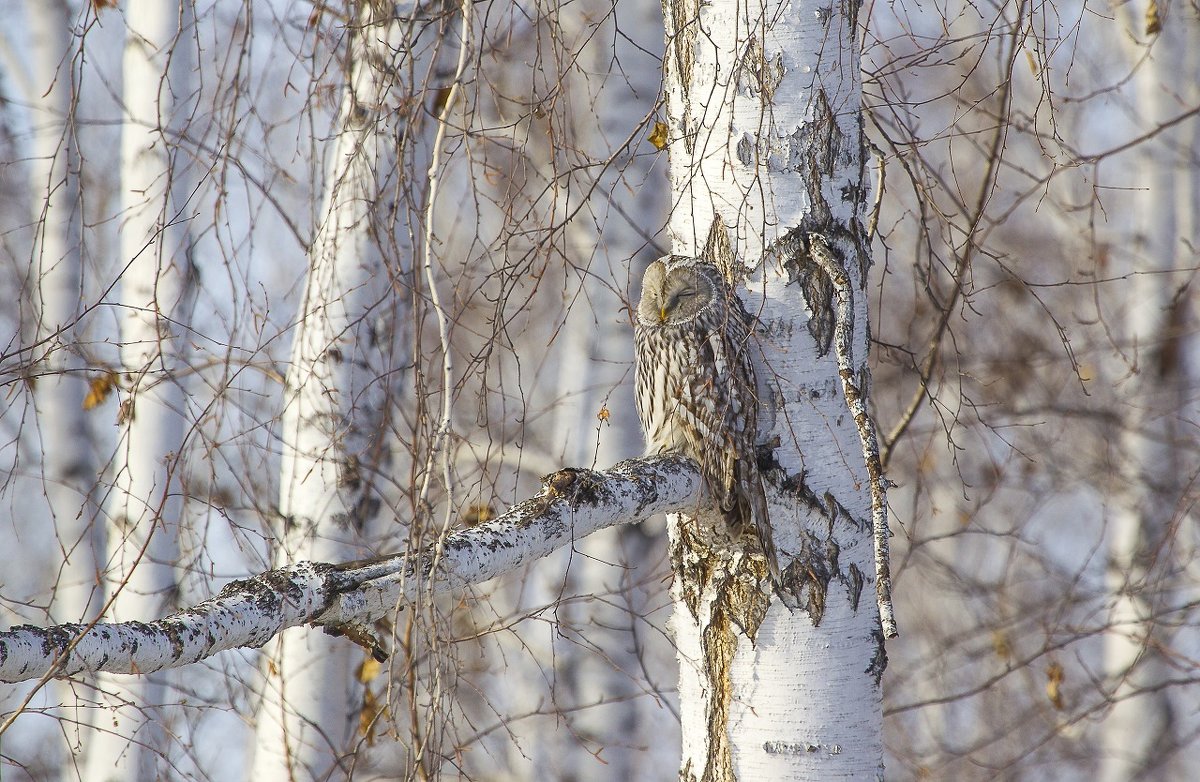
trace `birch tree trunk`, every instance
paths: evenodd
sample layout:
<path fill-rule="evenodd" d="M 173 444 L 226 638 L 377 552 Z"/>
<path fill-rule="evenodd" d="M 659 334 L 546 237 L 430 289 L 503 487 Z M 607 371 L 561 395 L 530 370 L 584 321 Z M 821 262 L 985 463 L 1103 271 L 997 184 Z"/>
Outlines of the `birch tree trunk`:
<path fill-rule="evenodd" d="M 390 3 L 364 0 L 356 5 L 354 23 L 347 27 L 349 71 L 326 168 L 321 222 L 309 250 L 309 269 L 295 332 L 280 428 L 282 451 L 279 511 L 284 525 L 276 547 L 277 564 L 306 560 L 340 562 L 363 556 L 366 528 L 380 506 L 370 478 L 382 466 L 387 446 L 380 440 L 390 395 L 386 393 L 394 313 L 388 311 L 390 283 L 378 239 L 389 228 L 386 213 L 396 172 L 394 113 L 388 97 L 394 86 L 399 27 Z M 322 779 L 347 773 L 338 765 L 349 750 L 362 700 L 362 688 L 353 671 L 362 653 L 346 641 L 324 634 L 301 631 L 282 634 L 271 652 L 259 711 L 253 779 Z"/>
<path fill-rule="evenodd" d="M 90 424 L 83 406 L 88 390 L 84 359 L 79 352 L 75 322 L 82 308 L 82 218 L 78 176 L 79 158 L 74 126 L 76 92 L 74 20 L 65 0 L 29 3 L 27 14 L 33 43 L 32 82 L 44 95 L 34 126 L 31 192 L 47 194 L 45 201 L 36 203 L 33 217 L 36 230 L 34 254 L 40 316 L 38 339 L 43 341 L 45 367 L 37 386 L 37 404 L 42 442 L 44 483 L 63 564 L 55 586 L 50 618 L 57 622 L 88 620 L 100 607 L 96 547 L 103 537 L 96 534 L 96 508 L 92 496 L 97 470 Z"/>
<path fill-rule="evenodd" d="M 1191 276 L 1192 251 L 1181 245 L 1181 226 L 1190 225 L 1196 205 L 1189 197 L 1191 173 L 1179 155 L 1188 155 L 1186 128 L 1166 130 L 1159 138 L 1142 144 L 1137 157 L 1146 190 L 1135 195 L 1132 229 L 1139 240 L 1125 252 L 1126 293 L 1119 389 L 1124 400 L 1121 451 L 1125 460 L 1123 494 L 1117 501 L 1109 532 L 1108 586 L 1113 599 L 1109 632 L 1104 636 L 1105 664 L 1112 707 L 1102 724 L 1102 779 L 1111 782 L 1158 777 L 1172 753 L 1174 716 L 1167 684 L 1173 673 L 1161 650 L 1170 644 L 1169 631 L 1157 623 L 1173 590 L 1168 580 L 1174 569 L 1167 551 L 1185 489 L 1179 439 L 1186 401 L 1186 356 L 1190 339 L 1184 324 L 1186 297 L 1180 296 Z M 1149 48 L 1133 47 L 1133 56 L 1147 59 L 1140 64 L 1135 81 L 1138 113 L 1152 128 L 1181 112 L 1174 94 L 1178 69 L 1194 48 L 1195 16 L 1183 4 L 1150 2 L 1162 32 L 1141 31 L 1150 35 Z M 1150 16 L 1135 18 L 1134 25 L 1149 24 Z"/>
<path fill-rule="evenodd" d="M 106 578 L 111 591 L 109 615 L 118 622 L 160 615 L 172 605 L 176 587 L 177 521 L 183 512 L 176 469 L 184 435 L 184 401 L 179 384 L 180 328 L 188 319 L 185 306 L 190 272 L 186 252 L 186 230 L 178 223 L 170 197 L 174 140 L 167 131 L 180 85 L 178 72 L 168 73 L 173 60 L 184 6 L 149 0 L 132 0 L 124 7 L 127 29 L 123 63 L 123 95 L 126 113 L 120 148 L 121 186 L 120 262 L 124 264 L 119 297 L 120 361 L 128 393 L 122 400 L 113 487 L 106 504 L 109 521 Z M 112 716 L 101 711 L 87 749 L 87 779 L 154 779 L 156 760 L 165 756 L 167 740 L 164 679 L 152 675 L 133 679 L 100 675 L 97 685 Z"/>
<path fill-rule="evenodd" d="M 30 160 L 30 192 L 44 196 L 34 202 L 32 220 L 35 230 L 32 265 L 39 312 L 37 338 L 42 362 L 35 397 L 41 443 L 43 486 L 50 514 L 47 532 L 54 539 L 58 568 L 53 577 L 49 619 L 54 623 L 88 621 L 100 610 L 103 595 L 99 587 L 98 564 L 104 540 L 94 493 L 98 470 L 93 432 L 84 406 L 88 385 L 77 320 L 83 308 L 82 209 L 79 184 L 80 159 L 74 119 L 78 89 L 74 18 L 65 0 L 38 1 L 25 4 L 31 42 L 31 93 L 26 100 L 34 107 L 33 150 Z M 53 702 L 67 704 L 73 701 L 72 686 L 62 681 L 51 690 Z M 61 745 L 48 737 L 43 746 L 57 764 L 67 761 Z"/>
<path fill-rule="evenodd" d="M 760 437 L 771 451 L 765 476 L 783 579 L 795 610 L 759 591 L 755 565 L 745 553 L 718 545 L 705 529 L 720 520 L 675 516 L 670 519 L 676 573 L 674 627 L 679 648 L 683 780 L 856 779 L 882 778 L 881 677 L 886 662 L 880 618 L 873 595 L 872 494 L 882 502 L 882 484 L 872 485 L 864 452 L 872 424 L 861 409 L 851 412 L 867 395 L 867 320 L 864 161 L 857 5 L 825 6 L 797 1 L 668 0 L 664 4 L 672 218 L 669 226 L 674 253 L 707 254 L 737 277 L 749 271 L 744 299 L 756 316 L 764 361 L 759 368 L 764 424 Z"/>

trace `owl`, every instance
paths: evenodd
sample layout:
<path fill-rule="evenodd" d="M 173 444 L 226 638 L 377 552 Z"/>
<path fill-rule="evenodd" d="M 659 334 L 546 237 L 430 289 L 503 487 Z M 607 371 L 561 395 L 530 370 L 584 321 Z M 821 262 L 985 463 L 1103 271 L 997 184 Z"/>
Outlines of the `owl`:
<path fill-rule="evenodd" d="M 756 461 L 757 407 L 757 383 L 750 355 L 751 321 L 742 304 L 716 267 L 699 259 L 673 255 L 655 261 L 646 269 L 635 325 L 636 403 L 650 454 L 678 453 L 696 460 L 718 508 L 734 530 L 755 530 L 775 585 L 781 582 L 762 480 Z"/>

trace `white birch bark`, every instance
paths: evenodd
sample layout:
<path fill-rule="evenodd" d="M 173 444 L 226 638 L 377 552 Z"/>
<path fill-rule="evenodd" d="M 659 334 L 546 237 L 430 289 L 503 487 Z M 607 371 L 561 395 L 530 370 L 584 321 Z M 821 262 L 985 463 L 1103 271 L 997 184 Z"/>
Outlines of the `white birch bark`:
<path fill-rule="evenodd" d="M 93 494 L 97 471 L 90 425 L 83 403 L 88 391 L 88 379 L 83 370 L 86 364 L 77 344 L 76 320 L 83 304 L 81 234 L 82 213 L 78 175 L 79 159 L 73 121 L 76 95 L 74 19 L 65 0 L 28 3 L 27 16 L 32 43 L 32 83 L 39 94 L 29 98 L 40 110 L 34 116 L 33 153 L 30 163 L 32 193 L 44 194 L 45 200 L 36 202 L 33 217 L 36 235 L 33 249 L 40 316 L 38 335 L 44 366 L 36 390 L 45 490 L 63 563 L 55 587 L 49 615 L 53 621 L 64 622 L 90 619 L 100 607 L 96 544 L 103 542 L 95 527 L 96 511 Z"/>
<path fill-rule="evenodd" d="M 177 524 L 182 508 L 176 466 L 184 435 L 183 398 L 175 373 L 179 366 L 179 325 L 184 321 L 189 272 L 183 227 L 171 224 L 175 207 L 170 202 L 173 140 L 167 131 L 178 85 L 168 74 L 179 30 L 181 6 L 149 0 L 131 0 L 125 7 L 126 36 L 122 76 L 125 117 L 120 150 L 121 191 L 120 262 L 124 264 L 119 293 L 120 358 L 128 393 L 123 398 L 112 491 L 108 498 L 108 557 L 105 574 L 112 598 L 108 615 L 119 622 L 159 614 L 171 604 L 176 586 L 174 568 L 177 557 Z M 104 697 L 96 723 L 104 728 L 92 734 L 86 750 L 88 779 L 153 778 L 166 746 L 165 686 L 156 676 L 130 680 L 101 676 L 97 684 Z"/>
<path fill-rule="evenodd" d="M 396 77 L 391 71 L 399 23 L 393 24 L 391 4 L 365 0 L 357 5 L 354 24 L 349 25 L 349 72 L 326 169 L 321 222 L 309 251 L 309 268 L 294 337 L 280 429 L 282 452 L 279 510 L 284 524 L 276 548 L 277 564 L 306 560 L 341 562 L 363 554 L 364 530 L 380 503 L 370 489 L 370 474 L 378 467 L 384 450 L 379 440 L 388 396 L 385 391 L 392 337 L 387 310 L 389 282 L 378 243 L 385 179 L 395 176 L 394 134 L 401 130 L 387 125 L 395 111 L 388 99 Z M 253 779 L 324 779 L 350 747 L 362 698 L 362 686 L 352 674 L 357 655 L 347 643 L 321 633 L 285 633 L 272 650 L 259 709 Z"/>
<path fill-rule="evenodd" d="M 30 191 L 34 196 L 32 223 L 35 231 L 31 265 L 39 315 L 35 349 L 40 361 L 35 396 L 42 463 L 42 485 L 51 518 L 38 521 L 54 544 L 56 571 L 40 586 L 50 590 L 49 621 L 56 623 L 83 621 L 95 617 L 103 602 L 97 566 L 103 550 L 103 526 L 99 524 L 94 492 L 98 469 L 93 431 L 83 404 L 89 388 L 77 320 L 83 308 L 82 209 L 79 180 L 80 159 L 74 119 L 78 86 L 74 16 L 65 0 L 26 2 L 30 51 L 30 88 L 26 101 L 32 112 L 32 152 L 29 157 Z M 56 765 L 67 764 L 63 745 L 47 734 L 40 743 L 40 755 Z M 48 694 L 51 703 L 68 704 L 75 698 L 70 685 L 62 682 Z M 53 711 L 58 720 L 70 715 L 70 710 Z"/>
<path fill-rule="evenodd" d="M 138 675 L 189 664 L 229 649 L 261 646 L 282 630 L 308 624 L 327 626 L 366 626 L 401 609 L 419 611 L 421 601 L 505 574 L 597 531 L 618 524 L 636 523 L 656 514 L 676 511 L 707 502 L 695 463 L 677 456 L 627 460 L 606 471 L 564 470 L 549 477 L 539 493 L 491 521 L 447 537 L 440 556 L 403 553 L 352 563 L 298 563 L 230 584 L 214 598 L 162 620 L 88 626 L 75 624 L 44 628 L 25 626 L 0 631 L 0 682 L 16 682 L 101 671 Z"/>
<path fill-rule="evenodd" d="M 711 519 L 670 519 L 676 572 L 674 629 L 679 647 L 683 751 L 681 780 L 866 779 L 882 777 L 881 677 L 886 659 L 873 586 L 872 492 L 882 501 L 882 485 L 871 486 L 863 449 L 871 423 L 857 406 L 867 394 L 865 195 L 857 6 L 825 6 L 794 0 L 754 2 L 671 0 L 664 3 L 667 33 L 665 58 L 673 209 L 670 230 L 674 252 L 698 255 L 708 246 L 715 261 L 751 271 L 745 301 L 756 316 L 764 356 L 763 441 L 777 443 L 765 478 L 784 582 L 799 607 L 795 611 L 762 593 L 745 553 L 705 542 Z M 721 249 L 727 225 L 733 252 Z"/>
<path fill-rule="evenodd" d="M 1146 191 L 1136 194 L 1132 226 L 1141 240 L 1129 248 L 1123 272 L 1128 275 L 1125 304 L 1119 390 L 1124 409 L 1121 451 L 1126 459 L 1122 495 L 1116 503 L 1109 530 L 1108 586 L 1112 597 L 1109 632 L 1104 635 L 1105 668 L 1112 705 L 1102 724 L 1101 778 L 1109 782 L 1157 777 L 1171 756 L 1173 716 L 1167 683 L 1173 673 L 1160 648 L 1170 642 L 1168 631 L 1155 621 L 1172 589 L 1164 580 L 1172 570 L 1166 545 L 1184 488 L 1177 442 L 1184 399 L 1186 343 L 1178 294 L 1191 272 L 1175 270 L 1192 266 L 1193 252 L 1181 244 L 1180 227 L 1191 219 L 1177 210 L 1195 211 L 1195 202 L 1188 202 L 1190 172 L 1177 155 L 1185 134 L 1172 128 L 1153 141 L 1143 143 L 1137 161 Z M 1150 38 L 1148 59 L 1140 65 L 1135 78 L 1137 107 L 1151 128 L 1179 113 L 1181 108 L 1174 97 L 1177 70 L 1194 46 L 1188 43 L 1189 32 L 1196 29 L 1194 15 L 1179 3 L 1156 3 L 1163 30 Z M 1146 48 L 1136 45 L 1131 52 L 1137 59 L 1146 56 Z"/>

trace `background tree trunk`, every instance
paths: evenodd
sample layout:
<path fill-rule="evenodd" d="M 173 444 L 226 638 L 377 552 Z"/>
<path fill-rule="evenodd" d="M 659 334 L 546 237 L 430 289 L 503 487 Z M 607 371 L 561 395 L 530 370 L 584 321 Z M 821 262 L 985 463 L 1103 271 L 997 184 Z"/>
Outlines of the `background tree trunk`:
<path fill-rule="evenodd" d="M 370 554 L 371 524 L 381 505 L 376 482 L 388 465 L 387 427 L 394 367 L 407 367 L 408 325 L 397 306 L 406 296 L 393 294 L 393 281 L 404 279 L 412 259 L 406 252 L 386 259 L 395 268 L 389 273 L 383 251 L 397 248 L 389 239 L 397 206 L 398 144 L 411 129 L 399 124 L 399 74 L 408 45 L 391 3 L 363 0 L 354 6 L 355 22 L 346 26 L 348 71 L 325 173 L 321 223 L 311 245 L 304 293 L 296 324 L 281 421 L 280 533 L 275 550 L 276 565 L 308 560 L 338 563 Z M 260 703 L 253 777 L 259 779 L 323 779 L 348 773 L 344 760 L 358 729 L 364 691 L 355 669 L 363 653 L 342 638 L 301 631 L 282 634 L 272 645 Z"/>
<path fill-rule="evenodd" d="M 556 183 L 554 223 L 563 223 L 561 326 L 551 345 L 558 376 L 546 392 L 555 408 L 551 457 L 557 464 L 604 469 L 645 450 L 632 396 L 633 333 L 624 303 L 645 265 L 666 250 L 644 226 L 661 226 L 667 217 L 666 189 L 652 170 L 656 157 L 630 153 L 650 149 L 644 119 L 653 113 L 662 78 L 649 52 L 661 52 L 660 11 L 650 3 L 600 1 L 554 7 L 549 22 L 559 34 L 547 43 L 567 54 L 546 53 L 561 63 L 557 80 L 562 125 L 546 148 L 545 180 Z M 663 527 L 657 520 L 643 525 L 623 525 L 594 534 L 538 564 L 532 606 L 554 606 L 554 623 L 538 636 L 536 667 L 553 672 L 548 696 L 565 711 L 571 739 L 543 726 L 528 731 L 532 751 L 527 774 L 619 781 L 655 777 L 678 758 L 676 715 L 657 698 L 645 696 L 643 679 L 669 664 L 673 652 L 659 635 L 647 632 L 646 619 L 662 577 L 651 568 L 664 562 Z M 525 701 L 545 700 L 546 693 L 530 689 Z M 623 78 L 609 67 L 614 59 L 625 64 Z M 663 672 L 660 682 L 668 687 L 674 672 Z"/>
<path fill-rule="evenodd" d="M 25 9 L 32 50 L 29 104 L 34 109 L 30 163 L 30 192 L 44 196 L 34 199 L 32 221 L 35 233 L 32 262 L 38 310 L 37 353 L 43 358 L 36 379 L 35 394 L 42 459 L 43 486 L 50 514 L 42 528 L 55 540 L 50 554 L 55 579 L 40 586 L 52 590 L 48 618 L 55 623 L 87 621 L 98 614 L 103 598 L 98 569 L 104 548 L 103 524 L 99 524 L 95 490 L 98 472 L 96 445 L 84 403 L 89 389 L 81 328 L 76 327 L 84 305 L 82 234 L 83 212 L 79 183 L 80 158 L 75 123 L 78 94 L 78 54 L 75 37 L 75 17 L 65 0 L 32 0 Z M 54 741 L 43 742 L 48 765 L 65 764 L 66 752 Z M 66 704 L 74 698 L 71 686 L 58 681 L 51 694 L 54 702 Z"/>
<path fill-rule="evenodd" d="M 38 409 L 44 459 L 45 487 L 63 566 L 55 583 L 51 617 L 56 622 L 83 621 L 93 617 L 100 607 L 96 544 L 103 538 L 95 533 L 96 508 L 93 497 L 97 468 L 90 424 L 84 406 L 89 386 L 75 324 L 82 310 L 82 211 L 78 178 L 79 160 L 75 130 L 76 90 L 74 20 L 65 0 L 30 3 L 28 17 L 34 52 L 32 80 L 37 89 L 46 89 L 34 126 L 34 152 L 30 167 L 32 191 L 46 193 L 46 200 L 35 204 L 34 224 L 38 235 L 34 255 L 40 307 L 39 340 L 44 340 L 45 370 L 37 382 Z"/>
<path fill-rule="evenodd" d="M 651 506 L 671 482 L 660 470 L 627 470 L 624 478 L 556 472 L 609 446 L 632 409 L 612 395 L 598 438 L 597 399 L 574 393 L 629 345 L 599 328 L 624 320 L 660 224 L 647 196 L 666 184 L 667 153 L 652 149 L 654 119 L 672 119 L 677 246 L 696 253 L 707 246 L 714 211 L 729 230 L 769 361 L 761 371 L 775 421 L 764 421 L 762 465 L 788 503 L 778 542 L 801 585 L 797 625 L 766 616 L 750 643 L 720 620 L 755 620 L 756 569 L 706 551 L 693 526 L 679 526 L 677 559 L 716 563 L 712 601 L 682 592 L 681 623 L 698 613 L 713 631 L 683 636 L 709 670 L 685 680 L 691 773 L 716 777 L 762 759 L 792 773 L 799 750 L 823 778 L 866 756 L 849 744 L 821 754 L 858 706 L 820 702 L 829 677 L 859 705 L 878 695 L 860 673 L 883 658 L 853 659 L 875 639 L 852 642 L 870 603 L 869 547 L 858 535 L 868 486 L 843 395 L 858 388 L 865 328 L 856 274 L 863 213 L 854 94 L 838 69 L 855 66 L 851 33 L 830 6 L 780 5 L 773 30 L 721 5 L 675 4 L 669 66 L 692 75 L 669 117 L 657 106 L 661 14 L 632 1 L 471 3 L 471 45 L 456 101 L 448 100 L 460 25 L 443 3 L 390 42 L 383 68 L 419 87 L 392 89 L 379 143 L 402 148 L 395 171 L 374 170 L 374 229 L 396 297 L 412 303 L 411 329 L 376 318 L 375 334 L 417 350 L 377 364 L 381 386 L 414 385 L 387 404 L 376 442 L 394 459 L 356 465 L 371 489 L 340 487 L 355 511 L 380 501 L 378 552 L 441 552 L 448 582 L 407 584 L 401 558 L 365 566 L 374 576 L 342 593 L 349 571 L 294 563 L 161 623 L 98 626 L 73 652 L 65 687 L 2 687 L 0 777 L 84 777 L 91 721 L 130 742 L 142 702 L 97 710 L 94 670 L 142 672 L 192 662 L 151 705 L 167 705 L 169 775 L 235 779 L 251 774 L 260 653 L 238 648 L 327 615 L 363 620 L 393 656 L 323 729 L 346 749 L 332 775 L 535 777 L 661 776 L 680 759 L 674 638 L 667 630 L 666 546 L 631 529 L 610 536 L 638 550 L 570 537 Z M 888 777 L 975 780 L 1103 776 L 1184 779 L 1200 764 L 1200 716 L 1190 684 L 1200 672 L 1196 536 L 1200 412 L 1194 343 L 1198 87 L 1191 29 L 1182 5 L 1139 0 L 1110 14 L 1043 4 L 952 5 L 905 2 L 864 6 L 864 92 L 878 160 L 871 293 L 876 398 L 885 430 L 906 636 L 889 646 L 884 705 Z M 171 489 L 185 494 L 175 604 L 193 605 L 270 564 L 269 549 L 285 534 L 279 482 L 285 377 L 318 228 L 327 222 L 349 38 L 359 3 L 190 2 L 202 20 L 174 43 L 200 54 L 189 126 L 161 134 L 205 175 L 187 202 L 199 298 L 183 342 L 186 433 Z M 0 676 L 37 679 L 80 630 L 45 626 L 80 580 L 61 570 L 87 516 L 51 508 L 58 476 L 93 439 L 103 487 L 115 481 L 118 404 L 166 375 L 124 376 L 117 353 L 124 257 L 115 245 L 129 221 L 116 201 L 126 3 L 0 1 L 13 22 L 0 29 L 0 294 L 15 305 L 0 308 L 0 550 L 11 552 L 0 589 Z M 36 144 L 61 141 L 60 95 L 28 76 L 39 68 L 77 77 L 78 205 L 84 248 L 77 328 L 60 345 L 35 345 L 59 319 L 45 306 L 59 271 L 50 234 L 64 193 Z M 74 401 L 51 413 L 59 355 L 79 360 L 67 371 L 120 382 L 84 422 Z M 808 659 L 804 672 L 755 674 L 788 702 L 760 704 L 761 683 L 720 673 L 731 634 L 730 672 L 743 657 Z M 436 215 L 426 223 L 430 144 L 418 118 L 445 117 Z M 34 50 L 39 23 L 64 33 L 63 8 L 77 10 L 73 59 Z M 640 498 L 617 507 L 557 493 L 573 474 Z M 482 520 L 535 493 L 541 521 L 495 534 Z M 773 735 L 751 741 L 739 708 L 766 715 Z M 437 63 L 401 52 L 414 39 L 454 54 Z M 352 413 L 377 404 L 374 386 L 337 401 Z M 341 447 L 360 433 L 331 424 L 316 439 Z M 554 542 L 560 562 L 512 569 Z M 212 534 L 224 529 L 238 545 L 217 558 Z M 835 726 L 804 733 L 805 709 Z M 52 446 L 57 425 L 87 437 Z M 459 584 L 502 572 L 505 579 L 464 589 Z M 806 642 L 832 647 L 806 658 Z"/>
<path fill-rule="evenodd" d="M 1117 361 L 1114 370 L 1115 381 L 1124 391 L 1121 445 L 1126 463 L 1110 524 L 1107 581 L 1112 596 L 1111 627 L 1104 637 L 1105 667 L 1112 706 L 1103 724 L 1103 779 L 1107 782 L 1161 778 L 1174 751 L 1176 720 L 1166 684 L 1173 674 L 1162 650 L 1171 648 L 1171 623 L 1161 619 L 1170 608 L 1177 563 L 1170 542 L 1185 512 L 1186 448 L 1180 437 L 1188 426 L 1189 355 L 1195 353 L 1194 338 L 1186 332 L 1187 291 L 1196 252 L 1181 240 L 1181 227 L 1190 225 L 1197 206 L 1189 185 L 1194 177 L 1185 163 L 1193 153 L 1187 128 L 1171 129 L 1138 151 L 1145 189 L 1134 203 L 1131 228 L 1136 241 L 1121 251 L 1122 271 L 1129 281 Z M 1135 98 L 1142 120 L 1151 128 L 1172 118 L 1183 108 L 1174 94 L 1177 72 L 1196 48 L 1197 25 L 1194 10 L 1182 4 L 1151 3 L 1160 18 L 1161 32 L 1146 33 L 1147 16 L 1130 20 L 1147 46 L 1128 44 L 1132 59 L 1137 61 Z"/>
<path fill-rule="evenodd" d="M 107 497 L 108 549 L 105 576 L 111 596 L 110 617 L 121 622 L 161 614 L 175 605 L 178 524 L 182 511 L 178 456 L 184 443 L 186 414 L 180 374 L 180 342 L 189 318 L 186 302 L 191 274 L 185 226 L 180 223 L 172 194 L 175 139 L 170 131 L 175 104 L 187 93 L 182 79 L 191 73 L 178 59 L 188 57 L 189 48 L 176 46 L 182 19 L 189 4 L 171 5 L 151 0 L 132 0 L 126 7 L 127 32 L 123 62 L 123 98 L 126 111 L 120 150 L 121 191 L 120 258 L 126 265 L 121 275 L 119 324 L 122 379 L 127 391 L 121 400 L 120 425 L 111 492 Z M 100 676 L 97 685 L 112 715 L 102 709 L 87 750 L 88 779 L 152 778 L 168 753 L 169 717 L 164 680 L 156 675 L 136 678 Z"/>

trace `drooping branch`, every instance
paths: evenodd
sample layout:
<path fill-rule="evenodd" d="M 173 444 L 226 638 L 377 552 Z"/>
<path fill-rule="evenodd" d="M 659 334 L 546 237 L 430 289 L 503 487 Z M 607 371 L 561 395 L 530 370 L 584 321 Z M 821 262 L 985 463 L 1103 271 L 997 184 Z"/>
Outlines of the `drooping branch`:
<path fill-rule="evenodd" d="M 332 626 L 368 624 L 417 600 L 422 594 L 438 593 L 491 579 L 606 527 L 640 521 L 658 513 L 680 511 L 706 501 L 695 462 L 675 455 L 623 461 L 607 471 L 565 469 L 548 476 L 541 491 L 493 520 L 449 536 L 435 564 L 432 554 L 407 552 L 364 561 L 341 564 L 302 562 L 230 583 L 216 597 L 158 621 L 61 625 L 47 628 L 20 626 L 0 633 L 0 682 L 17 682 L 43 677 L 50 671 L 59 678 L 85 672 L 145 673 L 186 665 L 229 649 L 261 646 L 284 629 L 305 624 Z"/>
<path fill-rule="evenodd" d="M 872 530 L 875 550 L 876 592 L 882 628 L 885 638 L 894 638 L 898 636 L 891 592 L 889 533 L 887 518 L 886 480 L 884 476 L 875 426 L 865 407 L 865 376 L 860 382 L 852 351 L 854 326 L 853 315 L 853 292 L 844 270 L 835 258 L 826 240 L 818 234 L 808 234 L 810 256 L 824 271 L 832 283 L 837 300 L 837 319 L 834 334 L 835 349 L 844 396 L 858 431 L 868 472 L 872 505 Z"/>

